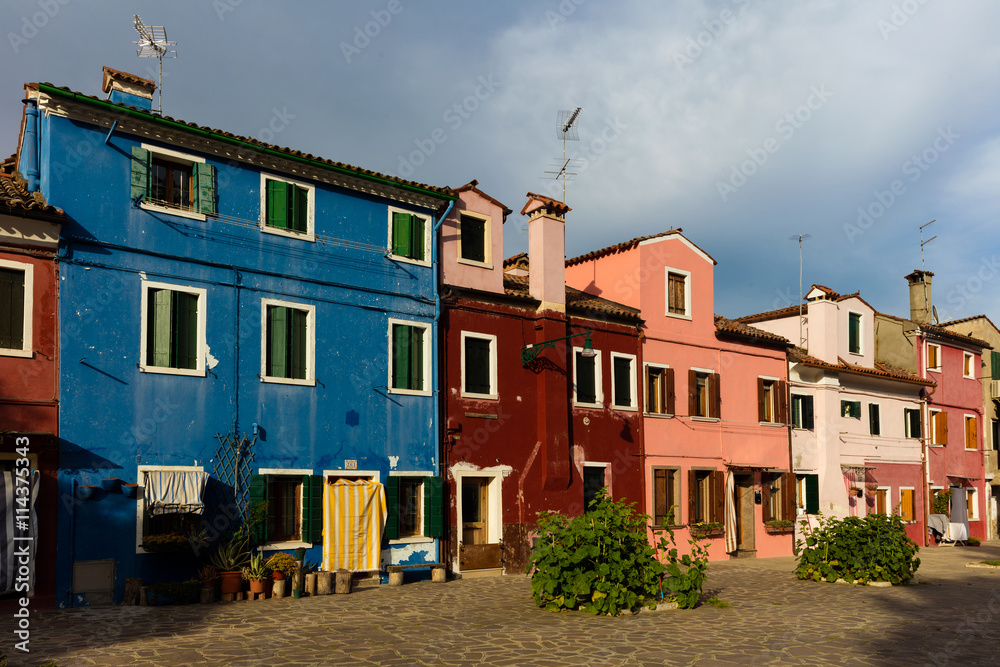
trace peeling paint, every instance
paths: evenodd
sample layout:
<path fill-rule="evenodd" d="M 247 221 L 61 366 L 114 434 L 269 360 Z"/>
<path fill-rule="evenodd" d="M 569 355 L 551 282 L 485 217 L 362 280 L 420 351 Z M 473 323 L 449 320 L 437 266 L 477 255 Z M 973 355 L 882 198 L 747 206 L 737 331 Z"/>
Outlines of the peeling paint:
<path fill-rule="evenodd" d="M 435 545 L 432 543 L 420 543 L 416 544 L 411 544 L 393 545 L 390 549 L 390 559 L 393 564 L 408 564 L 431 563 L 436 562 L 435 551 Z"/>
<path fill-rule="evenodd" d="M 389 464 L 391 470 L 395 470 L 397 468 L 399 457 L 390 455 L 388 456 Z"/>
<path fill-rule="evenodd" d="M 210 348 L 206 343 L 206 355 L 207 365 L 209 369 L 214 369 L 220 361 L 211 354 Z"/>

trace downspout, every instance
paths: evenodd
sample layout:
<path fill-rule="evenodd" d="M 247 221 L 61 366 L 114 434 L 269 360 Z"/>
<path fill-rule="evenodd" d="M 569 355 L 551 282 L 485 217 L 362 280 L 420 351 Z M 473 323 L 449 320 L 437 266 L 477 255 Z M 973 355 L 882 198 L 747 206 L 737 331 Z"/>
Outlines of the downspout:
<path fill-rule="evenodd" d="M 927 441 L 930 429 L 928 398 L 936 392 L 936 387 L 927 387 L 927 393 L 921 397 L 921 435 L 920 439 L 921 447 L 921 461 L 923 480 L 924 501 L 922 508 L 924 522 L 923 547 L 929 546 L 928 533 L 928 523 L 932 499 L 930 493 L 929 464 L 928 458 Z M 918 363 L 920 370 L 920 377 L 926 380 L 926 364 L 923 358 L 923 337 L 918 336 Z M 925 422 L 929 428 L 924 429 Z"/>
<path fill-rule="evenodd" d="M 29 192 L 36 192 L 39 188 L 40 173 L 39 166 L 39 142 L 37 101 L 33 99 L 25 99 L 26 111 L 25 125 L 18 168 L 26 180 L 26 187 Z"/>
<path fill-rule="evenodd" d="M 434 313 L 432 329 L 432 374 L 433 418 L 433 441 L 437 449 L 442 485 L 447 477 L 447 472 L 444 454 L 447 446 L 441 442 L 441 393 L 439 389 L 439 359 L 443 344 L 440 340 L 439 331 L 439 323 L 441 316 L 441 306 L 439 272 L 439 243 L 438 234 L 441 227 L 454 206 L 456 200 L 450 200 L 444 212 L 434 224 L 432 235 L 431 261 L 434 297 Z M 449 532 L 450 521 L 441 521 L 444 533 L 439 542 L 438 562 L 449 562 L 444 559 L 450 557 L 450 543 Z M 446 512 L 449 508 L 443 507 L 442 512 Z"/>

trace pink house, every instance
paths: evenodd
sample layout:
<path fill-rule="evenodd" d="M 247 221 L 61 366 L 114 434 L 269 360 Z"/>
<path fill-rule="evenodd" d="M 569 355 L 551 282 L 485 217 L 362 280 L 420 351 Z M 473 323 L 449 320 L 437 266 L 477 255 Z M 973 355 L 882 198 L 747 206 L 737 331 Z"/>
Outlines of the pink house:
<path fill-rule="evenodd" d="M 639 309 L 645 322 L 641 351 L 642 399 L 645 451 L 642 461 L 646 487 L 645 510 L 657 524 L 674 525 L 681 544 L 692 531 L 707 534 L 711 558 L 790 555 L 794 546 L 789 524 L 796 517 L 795 475 L 790 466 L 786 350 L 790 343 L 783 337 L 714 315 L 714 259 L 676 230 L 635 239 L 567 260 L 566 279 L 569 286 Z"/>

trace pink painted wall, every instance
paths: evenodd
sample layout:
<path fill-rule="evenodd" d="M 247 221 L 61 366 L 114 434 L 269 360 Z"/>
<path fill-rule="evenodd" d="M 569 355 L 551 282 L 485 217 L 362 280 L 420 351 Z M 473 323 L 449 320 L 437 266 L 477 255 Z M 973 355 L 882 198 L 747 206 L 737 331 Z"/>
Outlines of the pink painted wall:
<path fill-rule="evenodd" d="M 471 190 L 465 190 L 459 193 L 459 198 L 440 229 L 440 251 L 441 284 L 465 287 L 498 294 L 503 294 L 503 209 L 495 203 Z M 459 218 L 462 212 L 474 213 L 487 219 L 488 240 L 486 254 L 486 262 L 481 264 L 460 259 Z"/>

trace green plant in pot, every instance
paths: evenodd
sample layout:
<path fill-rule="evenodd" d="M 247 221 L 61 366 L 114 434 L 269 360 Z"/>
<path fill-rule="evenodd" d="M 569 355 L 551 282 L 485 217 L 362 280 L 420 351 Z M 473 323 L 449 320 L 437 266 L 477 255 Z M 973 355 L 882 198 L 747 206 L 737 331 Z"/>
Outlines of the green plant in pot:
<path fill-rule="evenodd" d="M 264 557 L 262 553 L 258 553 L 250 558 L 249 564 L 242 569 L 242 578 L 250 582 L 250 589 L 251 593 L 263 593 L 265 589 L 265 580 L 269 578 L 270 574 L 270 570 L 266 565 L 264 561 Z"/>
<path fill-rule="evenodd" d="M 298 568 L 298 564 L 295 558 L 290 554 L 283 552 L 276 552 L 265 561 L 265 565 L 272 570 L 272 576 L 275 580 L 279 580 L 292 577 Z"/>
<path fill-rule="evenodd" d="M 218 572 L 217 568 L 211 565 L 203 565 L 198 572 L 198 577 L 202 584 L 202 588 L 212 588 L 218 576 Z"/>
<path fill-rule="evenodd" d="M 238 593 L 242 586 L 242 569 L 250 564 L 249 538 L 245 532 L 237 531 L 228 539 L 219 543 L 211 553 L 208 563 L 220 573 L 221 589 L 221 594 L 229 594 Z"/>

